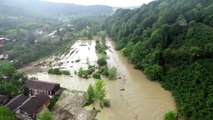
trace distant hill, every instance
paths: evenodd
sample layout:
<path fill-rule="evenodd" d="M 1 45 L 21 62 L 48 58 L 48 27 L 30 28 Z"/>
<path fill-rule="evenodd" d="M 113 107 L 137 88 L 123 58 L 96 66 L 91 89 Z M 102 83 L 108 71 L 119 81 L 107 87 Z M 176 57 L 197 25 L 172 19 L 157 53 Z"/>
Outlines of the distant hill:
<path fill-rule="evenodd" d="M 11 16 L 39 16 L 56 17 L 60 16 L 77 15 L 109 15 L 113 13 L 113 11 L 112 7 L 101 5 L 94 5 L 88 6 L 80 5 L 65 3 L 55 3 L 47 2 L 36 0 L 0 0 L 0 15 Z"/>

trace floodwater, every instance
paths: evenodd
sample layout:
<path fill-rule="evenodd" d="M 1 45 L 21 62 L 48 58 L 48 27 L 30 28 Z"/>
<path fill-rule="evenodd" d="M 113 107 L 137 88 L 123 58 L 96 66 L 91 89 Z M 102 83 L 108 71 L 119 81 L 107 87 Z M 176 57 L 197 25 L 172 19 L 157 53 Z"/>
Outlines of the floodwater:
<path fill-rule="evenodd" d="M 30 77 L 35 77 L 39 79 L 40 80 L 58 83 L 63 87 L 71 90 L 84 91 L 86 91 L 88 87 L 90 84 L 94 84 L 96 82 L 92 78 L 86 79 L 79 78 L 76 74 L 75 76 L 75 71 L 77 72 L 81 66 L 83 69 L 87 69 L 88 65 L 87 64 L 89 61 L 89 64 L 93 65 L 96 63 L 97 57 L 95 50 L 95 41 L 81 41 L 79 40 L 72 46 L 69 52 L 58 57 L 54 56 L 53 56 L 42 63 L 43 67 L 47 67 L 51 66 L 57 68 L 61 68 L 67 70 L 69 70 L 71 74 L 71 76 L 59 75 L 61 76 L 47 74 L 47 72 L 43 72 L 27 75 Z M 78 61 L 80 62 L 75 62 Z"/>
<path fill-rule="evenodd" d="M 133 65 L 129 63 L 127 59 L 122 56 L 120 52 L 114 50 L 114 44 L 109 40 L 107 40 L 107 45 L 110 48 L 106 51 L 108 56 L 109 57 L 107 61 L 109 67 L 115 66 L 118 70 L 118 80 L 111 81 L 106 79 L 104 79 L 107 91 L 107 95 L 110 99 L 111 103 L 111 107 L 102 109 L 100 113 L 99 112 L 95 119 L 102 120 L 162 120 L 165 113 L 170 110 L 176 110 L 175 103 L 173 98 L 171 92 L 164 90 L 158 82 L 154 82 L 147 79 L 141 71 L 135 70 Z M 77 77 L 79 76 L 74 75 L 74 71 L 77 71 L 80 67 L 87 68 L 87 62 L 93 65 L 96 63 L 97 57 L 95 50 L 95 41 L 87 41 L 83 42 L 78 40 L 72 47 L 69 53 L 65 55 L 60 56 L 57 61 L 55 56 L 47 60 L 45 63 L 51 63 L 52 66 L 56 67 L 60 67 L 71 71 L 71 76 L 63 76 L 49 75 L 46 73 L 38 73 L 29 76 L 36 77 L 40 80 L 42 80 L 60 83 L 62 87 L 64 87 L 73 90 L 86 91 L 87 87 L 95 82 L 92 78 L 88 79 L 82 79 Z M 75 62 L 76 60 L 80 60 L 79 62 Z"/>

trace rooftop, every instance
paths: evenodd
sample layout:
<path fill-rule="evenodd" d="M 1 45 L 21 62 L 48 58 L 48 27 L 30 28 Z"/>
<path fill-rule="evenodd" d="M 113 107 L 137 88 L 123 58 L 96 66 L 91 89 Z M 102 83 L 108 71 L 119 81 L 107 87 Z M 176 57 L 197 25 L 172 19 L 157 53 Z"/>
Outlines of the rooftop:
<path fill-rule="evenodd" d="M 33 97 L 29 97 L 31 98 L 25 102 L 20 108 L 20 110 L 25 112 L 29 114 L 33 117 L 33 115 L 38 113 L 40 112 L 42 107 L 49 102 L 50 98 L 50 97 L 43 93 L 40 93 Z"/>
<path fill-rule="evenodd" d="M 18 108 L 22 105 L 24 101 L 26 101 L 29 97 L 26 96 L 22 94 L 20 95 L 19 95 L 10 100 L 10 102 L 5 105 L 11 110 L 14 111 L 18 110 L 16 109 Z"/>
<path fill-rule="evenodd" d="M 0 95 L 0 105 L 4 105 L 8 100 L 9 102 L 9 97 L 8 97 L 4 95 Z"/>
<path fill-rule="evenodd" d="M 52 91 L 56 88 L 54 87 L 59 87 L 60 89 L 60 84 L 47 82 L 35 80 L 28 80 L 27 83 L 27 87 L 31 89 L 37 89 L 47 91 Z"/>

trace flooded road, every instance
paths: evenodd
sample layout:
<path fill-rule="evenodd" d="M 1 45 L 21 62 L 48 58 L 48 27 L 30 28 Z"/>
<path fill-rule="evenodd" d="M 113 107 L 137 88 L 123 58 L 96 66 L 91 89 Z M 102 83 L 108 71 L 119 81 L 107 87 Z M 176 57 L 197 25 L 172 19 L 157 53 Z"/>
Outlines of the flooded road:
<path fill-rule="evenodd" d="M 114 50 L 113 43 L 109 40 L 107 40 L 107 46 L 109 46 L 109 50 L 106 50 L 108 58 L 107 62 L 109 67 L 115 66 L 118 70 L 118 80 L 111 81 L 106 79 L 104 79 L 107 91 L 107 95 L 109 96 L 111 103 L 111 107 L 102 109 L 100 113 L 95 117 L 99 120 L 162 120 L 164 113 L 170 110 L 175 110 L 175 103 L 173 98 L 170 92 L 163 89 L 159 83 L 148 80 L 141 71 L 135 70 L 133 65 L 129 63 L 127 59 L 120 54 L 120 52 Z M 63 76 L 49 75 L 46 73 L 38 73 L 29 76 L 36 77 L 40 80 L 50 81 L 60 83 L 62 87 L 64 87 L 73 90 L 85 91 L 90 84 L 94 84 L 95 81 L 91 78 L 87 80 L 79 78 L 73 73 L 81 67 L 86 68 L 88 62 L 93 65 L 96 63 L 97 57 L 95 50 L 95 41 L 89 41 L 83 42 L 79 41 L 74 44 L 71 49 L 69 53 L 58 58 L 58 60 L 54 57 L 46 61 L 52 64 L 51 66 L 67 69 L 71 71 L 71 76 Z M 76 60 L 80 60 L 79 62 L 75 62 Z"/>

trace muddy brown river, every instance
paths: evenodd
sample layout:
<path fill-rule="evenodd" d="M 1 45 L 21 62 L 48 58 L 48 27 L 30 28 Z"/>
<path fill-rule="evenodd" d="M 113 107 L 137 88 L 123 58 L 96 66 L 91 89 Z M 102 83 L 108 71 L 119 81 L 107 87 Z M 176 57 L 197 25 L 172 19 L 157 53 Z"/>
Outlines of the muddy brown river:
<path fill-rule="evenodd" d="M 107 46 L 110 48 L 106 51 L 108 56 L 109 57 L 107 61 L 109 67 L 115 66 L 118 70 L 118 80 L 111 81 L 106 79 L 104 79 L 107 91 L 107 95 L 110 99 L 111 103 L 111 107 L 102 109 L 100 113 L 99 112 L 95 119 L 102 120 L 163 120 L 163 116 L 167 111 L 172 110 L 176 110 L 175 103 L 173 98 L 171 92 L 165 90 L 161 87 L 160 83 L 151 81 L 147 79 L 141 71 L 135 70 L 133 65 L 129 63 L 127 59 L 122 56 L 120 52 L 114 50 L 114 44 L 108 38 L 107 42 Z M 56 67 L 60 67 L 71 71 L 71 76 L 64 76 L 48 75 L 46 72 L 29 75 L 31 77 L 36 77 L 40 80 L 56 82 L 61 84 L 61 86 L 72 90 L 86 91 L 87 87 L 91 84 L 93 84 L 96 82 L 91 78 L 87 80 L 79 78 L 73 73 L 81 67 L 86 68 L 88 62 L 93 65 L 96 63 L 97 57 L 95 50 L 95 41 L 77 41 L 71 48 L 70 52 L 57 58 L 55 55 L 44 63 L 51 63 L 51 66 Z M 76 60 L 80 60 L 79 62 L 75 62 Z M 56 62 L 56 58 L 58 59 Z"/>

